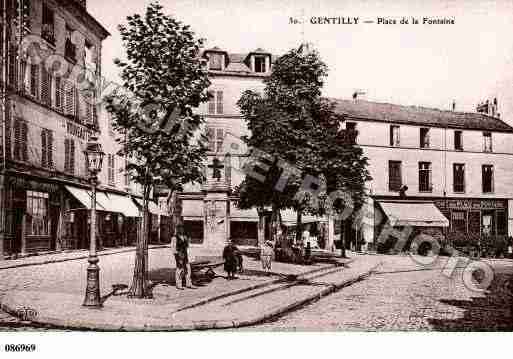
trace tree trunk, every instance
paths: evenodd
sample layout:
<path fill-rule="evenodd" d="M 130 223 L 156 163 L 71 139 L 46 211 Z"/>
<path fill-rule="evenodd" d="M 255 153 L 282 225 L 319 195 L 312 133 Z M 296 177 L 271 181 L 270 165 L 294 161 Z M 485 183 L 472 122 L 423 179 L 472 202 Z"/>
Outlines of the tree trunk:
<path fill-rule="evenodd" d="M 271 224 L 271 236 L 270 240 L 276 243 L 277 237 L 278 221 L 279 211 L 278 207 L 273 205 L 272 207 Z"/>
<path fill-rule="evenodd" d="M 341 252 L 341 256 L 344 258 L 347 258 L 346 253 L 346 245 L 345 224 L 345 220 L 341 220 L 340 229 Z"/>
<path fill-rule="evenodd" d="M 143 210 L 141 223 L 139 229 L 139 234 L 137 240 L 134 274 L 132 284 L 129 290 L 128 297 L 137 298 L 146 298 L 150 297 L 147 279 L 148 273 L 148 215 L 149 185 L 145 185 L 143 192 Z"/>
<path fill-rule="evenodd" d="M 264 245 L 265 239 L 265 224 L 264 209 L 263 207 L 259 207 L 258 209 L 257 207 L 258 218 L 259 216 L 258 223 L 258 230 L 257 228 L 258 234 L 257 233 L 258 240 L 258 246 L 260 246 Z"/>
<path fill-rule="evenodd" d="M 302 215 L 302 210 L 298 209 L 296 212 L 297 216 L 296 221 L 296 243 L 301 243 L 302 239 Z M 306 245 L 305 243 L 302 245 Z"/>

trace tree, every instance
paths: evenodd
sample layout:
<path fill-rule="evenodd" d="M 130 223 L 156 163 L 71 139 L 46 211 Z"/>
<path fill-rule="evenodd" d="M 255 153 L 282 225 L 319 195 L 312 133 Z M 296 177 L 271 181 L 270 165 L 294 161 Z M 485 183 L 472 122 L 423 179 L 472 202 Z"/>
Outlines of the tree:
<path fill-rule="evenodd" d="M 115 59 L 115 62 L 120 69 L 124 92 L 118 91 L 106 98 L 106 107 L 113 119 L 113 127 L 126 135 L 118 141 L 122 143 L 122 154 L 132 159 L 127 168 L 133 180 L 143 186 L 143 214 L 137 244 L 133 281 L 128 296 L 141 298 L 150 296 L 147 283 L 148 260 L 147 256 L 148 240 L 148 201 L 152 192 L 156 185 L 164 184 L 173 192 L 180 191 L 184 183 L 199 181 L 203 178 L 202 167 L 206 154 L 205 137 L 197 135 L 204 120 L 200 115 L 194 114 L 193 109 L 208 100 L 207 89 L 210 84 L 200 58 L 200 53 L 203 43 L 203 39 L 197 39 L 189 27 L 162 12 L 162 6 L 157 3 L 150 3 L 144 16 L 137 14 L 127 17 L 128 24 L 118 26 L 126 52 L 126 60 Z"/>
<path fill-rule="evenodd" d="M 273 212 L 286 208 L 293 208 L 297 214 L 297 240 L 301 235 L 301 217 L 304 212 L 319 215 L 343 211 L 344 204 L 338 201 L 330 207 L 331 202 L 327 200 L 331 191 L 351 191 L 352 203 L 361 203 L 365 195 L 364 186 L 369 176 L 366 169 L 367 161 L 363 156 L 361 151 L 340 127 L 344 119 L 336 110 L 334 102 L 321 97 L 321 90 L 328 70 L 316 51 L 312 50 L 305 44 L 298 48 L 290 51 L 275 62 L 271 75 L 264 81 L 266 86 L 262 95 L 251 91 L 245 91 L 238 103 L 252 136 L 244 138 L 250 148 L 259 149 L 260 157 L 267 157 L 270 162 L 265 180 L 257 180 L 247 176 L 239 188 L 240 204 L 245 208 L 253 206 L 272 206 Z M 310 184 L 318 188 L 313 191 Z M 284 176 L 288 180 L 283 183 Z"/>

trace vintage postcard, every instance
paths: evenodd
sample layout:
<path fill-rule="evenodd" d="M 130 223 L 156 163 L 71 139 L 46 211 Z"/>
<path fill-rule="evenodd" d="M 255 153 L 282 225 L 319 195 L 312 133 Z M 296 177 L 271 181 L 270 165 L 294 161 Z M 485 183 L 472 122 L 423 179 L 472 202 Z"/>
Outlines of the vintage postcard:
<path fill-rule="evenodd" d="M 57 335 L 61 338 L 87 332 L 138 332 L 166 332 L 187 332 L 193 339 L 201 330 L 212 333 L 327 332 L 510 332 L 513 328 L 513 44 L 513 3 L 509 1 L 432 0 L 428 1 L 242 0 L 1 0 L 0 283 L 0 341 L 2 354 L 39 353 L 41 346 L 29 333 Z"/>

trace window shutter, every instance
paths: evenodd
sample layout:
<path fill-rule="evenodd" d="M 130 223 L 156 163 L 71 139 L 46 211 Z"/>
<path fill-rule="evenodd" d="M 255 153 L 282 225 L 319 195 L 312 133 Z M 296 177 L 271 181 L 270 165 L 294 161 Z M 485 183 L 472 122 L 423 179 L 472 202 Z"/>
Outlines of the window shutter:
<path fill-rule="evenodd" d="M 22 121 L 21 124 L 21 136 L 22 144 L 21 142 L 22 148 L 22 157 L 23 161 L 28 161 L 28 125 L 26 121 Z"/>
<path fill-rule="evenodd" d="M 64 171 L 67 173 L 71 171 L 69 171 L 70 167 L 69 163 L 70 157 L 70 140 L 66 138 L 64 141 L 64 147 L 65 151 L 64 156 Z"/>
<path fill-rule="evenodd" d="M 6 136 L 5 135 L 6 146 L 5 144 L 6 152 L 5 157 L 10 160 L 12 155 L 11 150 L 11 140 L 12 136 L 11 129 L 11 122 L 12 124 L 11 117 L 11 116 L 10 105 L 6 106 L 6 122 L 5 126 Z"/>
<path fill-rule="evenodd" d="M 67 115 L 74 116 L 75 114 L 75 95 L 74 86 L 70 83 L 66 81 L 64 84 L 64 91 L 65 99 L 64 110 L 64 114 Z"/>
<path fill-rule="evenodd" d="M 51 78 L 48 72 L 44 66 L 42 66 L 41 74 L 42 78 L 41 83 L 41 99 L 44 104 L 48 106 L 51 106 Z"/>
<path fill-rule="evenodd" d="M 42 129 L 41 134 L 41 154 L 42 156 L 41 165 L 46 168 L 48 166 L 47 159 L 47 133 L 45 129 Z"/>
<path fill-rule="evenodd" d="M 22 59 L 20 63 L 20 68 L 19 79 L 18 90 L 22 92 L 23 93 L 28 93 L 28 88 L 29 88 L 28 84 L 27 69 L 27 63 L 25 59 Z"/>
<path fill-rule="evenodd" d="M 69 167 L 70 171 L 68 171 L 72 174 L 74 174 L 75 154 L 75 141 L 72 139 L 70 139 L 69 142 L 70 146 L 69 153 L 70 153 L 69 160 Z"/>
<path fill-rule="evenodd" d="M 21 129 L 21 121 L 20 119 L 16 119 L 14 123 L 14 159 L 16 160 L 20 160 L 22 159 L 21 152 L 21 136 L 22 138 Z"/>
<path fill-rule="evenodd" d="M 221 91 L 217 91 L 217 114 L 223 114 L 223 92 Z"/>
<path fill-rule="evenodd" d="M 39 78 L 39 66 L 37 65 L 30 65 L 30 93 L 33 97 L 38 98 L 39 96 L 39 87 L 40 83 Z"/>
<path fill-rule="evenodd" d="M 53 168 L 53 131 L 49 130 L 47 130 L 47 163 L 49 168 Z"/>
<path fill-rule="evenodd" d="M 62 111 L 62 82 L 61 77 L 56 77 L 55 80 L 55 107 L 56 107 L 58 111 Z"/>
<path fill-rule="evenodd" d="M 15 46 L 11 46 L 10 49 L 8 59 L 9 63 L 8 68 L 8 78 L 11 88 L 15 88 L 18 86 L 17 85 L 16 81 L 18 77 L 17 72 L 17 60 L 16 62 L 17 54 L 17 50 Z"/>

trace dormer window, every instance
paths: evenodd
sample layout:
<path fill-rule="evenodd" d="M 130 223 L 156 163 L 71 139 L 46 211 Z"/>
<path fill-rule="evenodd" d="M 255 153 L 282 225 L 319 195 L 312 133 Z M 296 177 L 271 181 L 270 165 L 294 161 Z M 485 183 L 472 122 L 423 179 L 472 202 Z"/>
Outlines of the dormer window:
<path fill-rule="evenodd" d="M 220 53 L 211 53 L 209 56 L 209 68 L 212 70 L 223 70 L 223 65 L 224 55 Z"/>
<path fill-rule="evenodd" d="M 255 56 L 254 61 L 254 72 L 259 73 L 263 73 L 267 72 L 266 60 L 266 56 Z"/>

